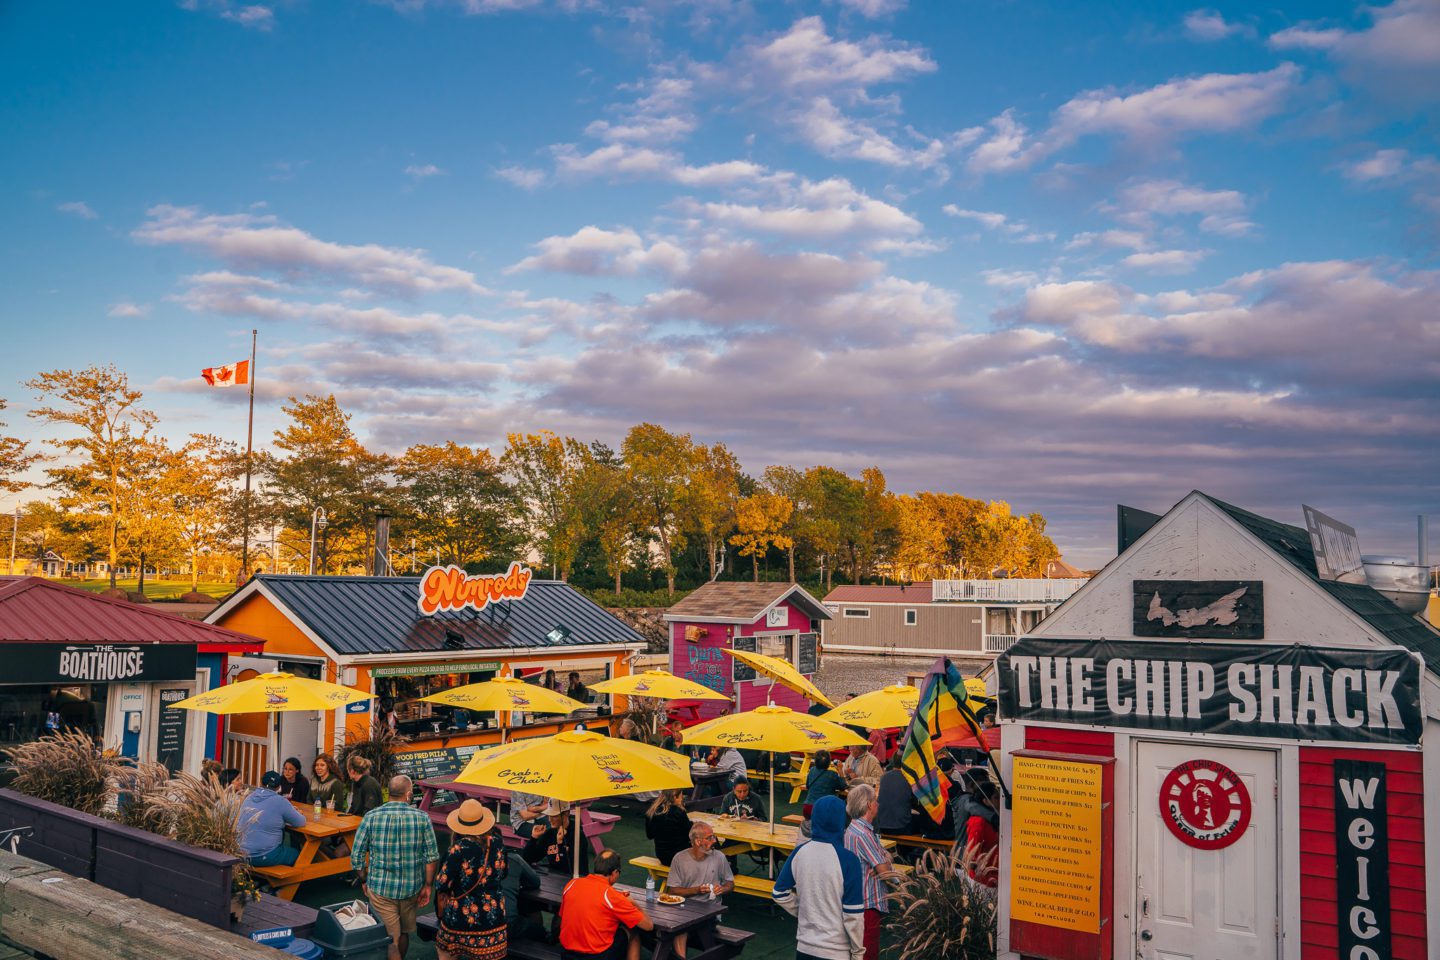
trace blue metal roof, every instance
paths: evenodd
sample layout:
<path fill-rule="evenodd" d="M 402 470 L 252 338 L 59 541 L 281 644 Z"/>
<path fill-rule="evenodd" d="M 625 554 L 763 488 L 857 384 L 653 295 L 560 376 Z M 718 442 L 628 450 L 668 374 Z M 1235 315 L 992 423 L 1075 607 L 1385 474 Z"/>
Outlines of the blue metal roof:
<path fill-rule="evenodd" d="M 417 605 L 420 577 L 292 576 L 257 574 L 261 586 L 337 653 L 344 655 L 438 652 L 446 649 L 479 651 L 646 643 L 645 637 L 563 581 L 531 580 L 524 598 L 491 605 L 482 611 L 443 612 L 432 616 L 421 615 Z M 444 642 L 449 631 L 459 635 L 464 645 L 448 648 Z M 554 642 L 546 637 L 559 626 L 569 634 Z"/>

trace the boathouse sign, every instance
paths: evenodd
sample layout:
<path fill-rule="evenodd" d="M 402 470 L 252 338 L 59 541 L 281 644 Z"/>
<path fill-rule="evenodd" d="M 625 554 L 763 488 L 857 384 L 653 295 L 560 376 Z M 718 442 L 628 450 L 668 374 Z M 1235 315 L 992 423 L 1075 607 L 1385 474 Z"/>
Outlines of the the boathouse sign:
<path fill-rule="evenodd" d="M 1422 725 L 1419 657 L 1403 649 L 1319 649 L 1300 645 L 1262 646 L 1236 644 L 1031 638 L 1018 642 L 997 659 L 1000 711 L 1006 719 L 1299 740 L 1401 744 L 1419 744 Z"/>
<path fill-rule="evenodd" d="M 4 663 L 3 682 L 16 684 L 37 683 L 144 682 L 194 679 L 197 657 L 195 644 L 156 643 L 105 644 L 18 643 L 0 645 L 0 662 Z"/>

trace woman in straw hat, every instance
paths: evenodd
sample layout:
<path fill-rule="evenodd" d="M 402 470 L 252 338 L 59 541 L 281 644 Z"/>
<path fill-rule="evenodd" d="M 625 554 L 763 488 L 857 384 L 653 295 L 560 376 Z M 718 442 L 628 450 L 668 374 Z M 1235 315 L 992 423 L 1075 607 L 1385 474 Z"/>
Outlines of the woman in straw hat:
<path fill-rule="evenodd" d="M 507 956 L 507 927 L 501 882 L 509 870 L 504 844 L 494 833 L 494 815 L 475 799 L 467 799 L 446 818 L 453 840 L 436 877 L 436 909 L 440 928 L 435 941 L 440 960 L 498 960 Z"/>

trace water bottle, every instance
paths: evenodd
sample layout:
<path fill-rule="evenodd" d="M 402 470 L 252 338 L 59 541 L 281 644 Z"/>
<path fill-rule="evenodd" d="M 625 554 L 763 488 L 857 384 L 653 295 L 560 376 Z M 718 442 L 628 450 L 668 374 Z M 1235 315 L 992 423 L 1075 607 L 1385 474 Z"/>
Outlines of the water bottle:
<path fill-rule="evenodd" d="M 708 891 L 707 900 L 712 901 L 715 899 L 715 886 L 713 882 L 708 885 Z"/>
<path fill-rule="evenodd" d="M 646 901 L 653 904 L 656 900 L 657 895 L 656 890 L 656 884 L 653 874 L 647 877 L 645 888 L 646 894 Z"/>
<path fill-rule="evenodd" d="M 318 821 L 321 819 L 323 806 L 321 802 L 317 800 L 314 805 L 313 820 Z"/>

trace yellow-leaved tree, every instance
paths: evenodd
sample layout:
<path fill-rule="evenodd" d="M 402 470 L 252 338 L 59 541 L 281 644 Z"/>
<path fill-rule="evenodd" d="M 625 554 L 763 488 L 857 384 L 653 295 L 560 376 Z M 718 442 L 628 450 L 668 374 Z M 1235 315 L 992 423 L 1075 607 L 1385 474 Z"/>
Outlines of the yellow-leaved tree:
<path fill-rule="evenodd" d="M 751 557 L 754 581 L 759 582 L 759 559 L 772 547 L 789 551 L 794 547 L 794 540 L 783 532 L 793 513 L 793 504 L 788 497 L 760 489 L 753 495 L 739 500 L 736 509 L 738 533 L 730 537 L 730 542 L 739 547 L 740 555 Z"/>

